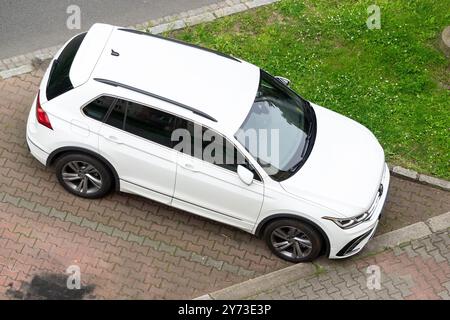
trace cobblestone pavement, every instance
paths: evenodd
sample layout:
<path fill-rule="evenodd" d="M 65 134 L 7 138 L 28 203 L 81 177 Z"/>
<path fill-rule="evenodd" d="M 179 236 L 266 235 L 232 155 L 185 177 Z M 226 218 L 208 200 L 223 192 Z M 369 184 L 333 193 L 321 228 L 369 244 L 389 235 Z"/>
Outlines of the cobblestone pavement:
<path fill-rule="evenodd" d="M 289 284 L 280 286 L 251 298 L 252 299 L 409 299 L 441 299 L 450 300 L 450 228 L 446 231 L 438 232 L 420 240 L 416 240 L 393 249 L 370 257 L 349 259 L 344 261 L 328 263 L 324 270 L 317 275 L 300 279 Z M 379 267 L 380 274 L 380 287 L 376 286 L 374 269 Z"/>
<path fill-rule="evenodd" d="M 25 140 L 25 121 L 43 71 L 39 70 L 31 74 L 27 74 L 0 81 L 0 298 L 19 298 L 34 296 L 30 291 L 34 290 L 45 296 L 45 288 L 54 285 L 59 285 L 53 291 L 64 290 L 60 282 L 66 280 L 65 271 L 71 265 L 77 265 L 81 268 L 82 284 L 85 289 L 85 298 L 192 298 L 290 265 L 271 255 L 262 241 L 244 232 L 179 211 L 140 197 L 124 194 L 113 194 L 101 200 L 90 201 L 71 196 L 60 187 L 51 169 L 44 168 L 28 153 Z M 450 210 L 450 193 L 393 177 L 389 198 L 379 233 L 385 232 Z"/>

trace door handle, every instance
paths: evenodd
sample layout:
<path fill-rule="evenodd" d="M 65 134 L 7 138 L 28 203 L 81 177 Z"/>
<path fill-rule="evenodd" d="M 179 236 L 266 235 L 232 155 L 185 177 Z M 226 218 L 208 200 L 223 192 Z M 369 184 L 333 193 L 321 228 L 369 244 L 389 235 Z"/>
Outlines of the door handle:
<path fill-rule="evenodd" d="M 110 135 L 108 136 L 104 136 L 106 139 L 118 144 L 122 144 L 122 143 L 119 138 L 115 137 L 117 136 Z"/>
<path fill-rule="evenodd" d="M 188 170 L 193 171 L 198 171 L 194 168 L 196 167 L 191 163 L 185 163 L 181 166 Z"/>

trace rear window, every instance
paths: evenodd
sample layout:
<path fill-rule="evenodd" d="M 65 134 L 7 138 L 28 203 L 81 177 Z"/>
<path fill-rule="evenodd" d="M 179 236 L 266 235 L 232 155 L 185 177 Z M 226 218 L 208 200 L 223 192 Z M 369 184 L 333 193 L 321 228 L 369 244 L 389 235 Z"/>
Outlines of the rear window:
<path fill-rule="evenodd" d="M 74 88 L 69 77 L 69 73 L 74 59 L 77 52 L 83 40 L 87 33 L 82 33 L 71 40 L 62 51 L 58 59 L 54 60 L 51 69 L 47 86 L 46 92 L 47 100 L 50 100 Z"/>

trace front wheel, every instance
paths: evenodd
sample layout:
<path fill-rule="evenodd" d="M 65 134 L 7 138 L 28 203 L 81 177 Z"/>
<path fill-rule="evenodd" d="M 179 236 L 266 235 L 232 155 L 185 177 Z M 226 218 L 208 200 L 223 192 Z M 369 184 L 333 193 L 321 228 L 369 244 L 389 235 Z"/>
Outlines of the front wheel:
<path fill-rule="evenodd" d="M 320 254 L 322 246 L 322 240 L 320 235 L 314 228 L 307 224 L 293 219 L 283 219 L 273 221 L 265 228 L 264 235 L 264 239 L 271 250 L 274 254 L 283 259 L 295 263 L 312 261 Z"/>
<path fill-rule="evenodd" d="M 90 156 L 82 154 L 68 154 L 58 159 L 55 165 L 57 177 L 61 185 L 69 192 L 77 196 L 87 198 L 99 198 L 105 196 L 110 191 L 112 184 L 112 177 L 110 172 L 103 163 Z"/>

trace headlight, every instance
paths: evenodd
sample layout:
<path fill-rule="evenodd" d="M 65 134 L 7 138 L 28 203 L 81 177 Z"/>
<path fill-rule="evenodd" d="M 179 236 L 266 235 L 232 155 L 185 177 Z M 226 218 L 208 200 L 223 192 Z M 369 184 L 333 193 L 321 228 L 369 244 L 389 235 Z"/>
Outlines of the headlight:
<path fill-rule="evenodd" d="M 344 229 L 348 229 L 356 226 L 365 221 L 371 216 L 367 212 L 350 218 L 341 218 L 327 217 L 323 217 L 323 219 L 331 220 L 341 228 Z"/>

